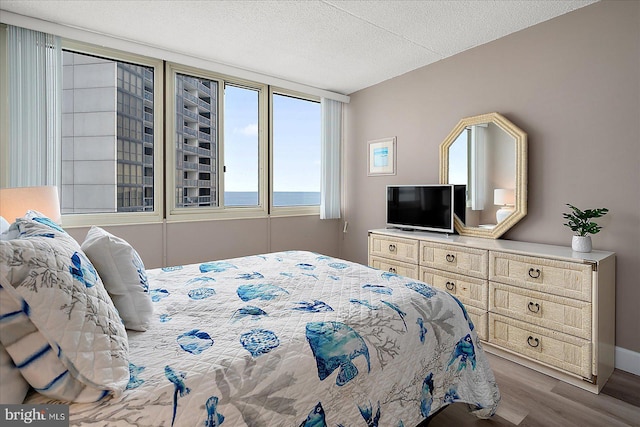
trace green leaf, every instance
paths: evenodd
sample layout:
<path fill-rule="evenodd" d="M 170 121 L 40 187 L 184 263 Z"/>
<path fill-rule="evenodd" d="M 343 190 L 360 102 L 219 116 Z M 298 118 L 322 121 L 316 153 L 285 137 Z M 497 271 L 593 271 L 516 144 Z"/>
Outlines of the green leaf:
<path fill-rule="evenodd" d="M 583 211 L 570 204 L 565 204 L 573 211 L 569 213 L 563 213 L 563 218 L 567 220 L 563 225 L 567 226 L 575 233 L 581 236 L 585 236 L 588 234 L 596 234 L 603 228 L 589 219 L 603 217 L 609 210 L 606 208 L 600 208 L 588 209 Z"/>

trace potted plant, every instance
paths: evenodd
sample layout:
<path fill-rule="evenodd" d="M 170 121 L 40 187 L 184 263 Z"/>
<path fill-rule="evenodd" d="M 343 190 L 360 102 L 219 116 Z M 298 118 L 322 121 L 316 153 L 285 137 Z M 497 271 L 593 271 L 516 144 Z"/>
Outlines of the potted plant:
<path fill-rule="evenodd" d="M 572 240 L 572 250 L 579 252 L 590 252 L 592 249 L 591 234 L 596 234 L 603 228 L 590 219 L 597 218 L 604 216 L 608 212 L 607 208 L 588 209 L 583 211 L 570 204 L 566 204 L 571 208 L 572 212 L 568 213 L 563 213 L 563 217 L 568 221 L 562 224 L 570 228 L 574 233 Z"/>

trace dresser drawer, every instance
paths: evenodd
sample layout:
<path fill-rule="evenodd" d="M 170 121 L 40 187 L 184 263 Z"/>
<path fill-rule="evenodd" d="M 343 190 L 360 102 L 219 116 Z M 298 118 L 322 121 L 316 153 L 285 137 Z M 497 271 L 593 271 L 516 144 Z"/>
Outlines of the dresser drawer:
<path fill-rule="evenodd" d="M 452 245 L 441 244 L 428 241 L 420 241 L 420 265 L 439 269 L 484 279 L 488 278 L 487 267 L 488 251 L 480 249 L 475 249 Z"/>
<path fill-rule="evenodd" d="M 489 311 L 531 323 L 536 325 L 590 340 L 592 335 L 592 307 L 591 303 L 548 294 L 493 282 L 489 282 Z"/>
<path fill-rule="evenodd" d="M 486 280 L 470 277 L 435 269 L 424 267 L 420 267 L 420 280 L 446 291 L 455 296 L 465 305 L 474 306 L 480 309 L 487 310 L 488 285 Z"/>
<path fill-rule="evenodd" d="M 474 328 L 480 340 L 488 341 L 488 314 L 486 311 L 470 306 L 465 305 L 465 308 L 474 326 Z"/>
<path fill-rule="evenodd" d="M 409 263 L 418 264 L 419 244 L 418 240 L 404 239 L 396 237 L 389 237 L 377 234 L 371 234 L 369 237 L 369 254 L 372 255 L 401 261 Z"/>
<path fill-rule="evenodd" d="M 496 345 L 506 348 L 535 360 L 580 376 L 588 379 L 592 379 L 592 347 L 591 342 L 586 340 L 502 316 L 489 312 L 489 342 Z"/>
<path fill-rule="evenodd" d="M 490 280 L 556 295 L 579 299 L 583 301 L 591 302 L 592 297 L 592 265 L 579 262 L 571 262 L 524 256 L 507 253 L 491 251 L 489 255 L 489 276 Z"/>
<path fill-rule="evenodd" d="M 369 259 L 369 263 L 371 267 L 414 279 L 419 280 L 418 266 L 414 264 L 405 263 L 385 258 L 370 256 Z"/>

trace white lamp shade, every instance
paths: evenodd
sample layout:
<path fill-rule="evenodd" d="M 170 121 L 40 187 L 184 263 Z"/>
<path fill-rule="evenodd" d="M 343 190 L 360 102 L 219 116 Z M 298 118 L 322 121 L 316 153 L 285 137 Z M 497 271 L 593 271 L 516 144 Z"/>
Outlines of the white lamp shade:
<path fill-rule="evenodd" d="M 28 210 L 34 210 L 39 212 L 46 216 L 53 221 L 60 224 L 61 220 L 60 206 L 57 187 L 53 186 L 39 186 L 35 187 L 0 188 L 0 216 L 4 217 L 8 222 L 13 222 L 16 218 L 23 217 Z"/>
<path fill-rule="evenodd" d="M 494 205 L 514 205 L 515 201 L 515 195 L 514 189 L 494 189 Z"/>

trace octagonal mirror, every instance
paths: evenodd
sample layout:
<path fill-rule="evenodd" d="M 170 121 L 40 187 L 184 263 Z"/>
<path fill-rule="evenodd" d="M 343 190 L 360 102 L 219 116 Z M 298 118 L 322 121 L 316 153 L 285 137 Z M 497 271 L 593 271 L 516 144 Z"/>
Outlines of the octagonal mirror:
<path fill-rule="evenodd" d="M 490 113 L 462 119 L 454 128 L 440 146 L 440 183 L 456 185 L 456 208 L 455 229 L 461 235 L 483 237 L 497 239 L 525 216 L 527 212 L 527 134 L 499 113 Z"/>

